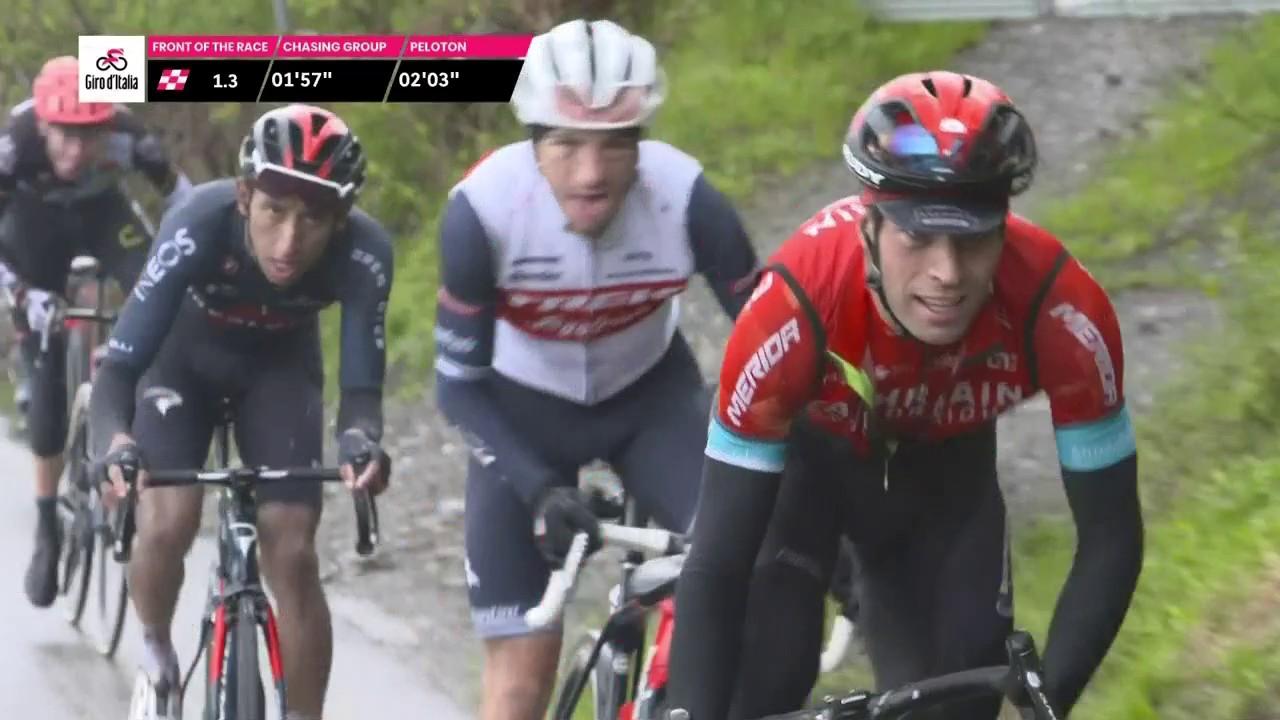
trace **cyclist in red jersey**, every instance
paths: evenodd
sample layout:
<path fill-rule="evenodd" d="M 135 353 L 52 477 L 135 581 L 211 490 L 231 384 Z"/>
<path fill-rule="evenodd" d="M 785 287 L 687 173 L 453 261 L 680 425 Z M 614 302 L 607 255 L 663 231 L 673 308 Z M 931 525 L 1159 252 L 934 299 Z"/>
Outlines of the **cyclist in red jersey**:
<path fill-rule="evenodd" d="M 1062 717 L 1071 709 L 1119 630 L 1140 573 L 1143 537 L 1134 436 L 1123 396 L 1123 352 L 1117 319 L 1105 292 L 1052 234 L 1009 211 L 1009 199 L 1029 186 L 1037 160 L 1031 127 L 1002 90 L 982 79 L 946 71 L 904 75 L 879 88 L 854 116 L 842 151 L 865 190 L 818 211 L 775 254 L 736 323 L 725 354 L 691 551 L 679 585 L 669 698 L 694 720 L 752 717 L 798 709 L 816 680 L 822 634 L 823 600 L 842 534 L 852 540 L 859 570 L 859 617 L 879 688 L 1005 660 L 1003 642 L 1012 628 L 1012 598 L 1004 501 L 995 477 L 996 417 L 1043 390 L 1050 401 L 1063 479 L 1078 533 L 1077 552 L 1051 624 L 1044 658 L 1047 693 Z M 930 718 L 995 718 L 998 699 L 961 702 Z"/>

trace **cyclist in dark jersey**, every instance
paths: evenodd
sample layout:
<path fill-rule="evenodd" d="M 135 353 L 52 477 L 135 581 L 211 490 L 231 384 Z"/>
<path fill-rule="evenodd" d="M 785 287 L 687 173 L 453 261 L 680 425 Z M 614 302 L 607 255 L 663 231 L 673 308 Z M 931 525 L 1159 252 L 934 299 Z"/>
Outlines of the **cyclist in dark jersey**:
<path fill-rule="evenodd" d="M 323 373 L 317 312 L 335 302 L 342 304 L 340 398 L 337 426 L 339 462 L 350 483 L 381 491 L 391 466 L 376 444 L 381 437 L 385 349 L 384 322 L 393 269 L 391 240 L 378 222 L 352 205 L 365 179 L 365 155 L 356 137 L 335 114 L 315 106 L 292 105 L 267 112 L 255 122 L 241 149 L 241 177 L 200 184 L 188 200 L 165 217 L 145 269 L 122 310 L 91 398 L 91 438 L 99 451 L 109 443 L 105 463 L 121 494 L 123 459 L 139 457 L 139 522 L 130 568 L 130 593 L 145 634 L 144 672 L 153 692 L 141 700 L 144 713 L 177 689 L 178 669 L 169 630 L 183 575 L 183 559 L 199 527 L 201 500 L 200 488 L 146 488 L 145 470 L 203 467 L 222 398 L 229 399 L 235 412 L 236 445 L 247 466 L 308 467 L 323 459 Z M 320 719 L 331 658 L 331 632 L 314 543 L 323 498 L 318 483 L 274 484 L 258 492 L 262 569 L 278 601 L 289 719 Z M 350 461 L 367 450 L 379 457 L 356 479 Z"/>
<path fill-rule="evenodd" d="M 1029 185 L 1037 156 L 1030 127 L 1001 90 L 981 79 L 947 71 L 900 76 L 875 92 L 853 118 L 843 155 L 866 189 L 818 212 L 776 252 L 736 324 L 726 351 L 690 556 L 680 578 L 669 690 L 672 706 L 685 709 L 693 720 L 754 717 L 800 708 L 816 679 L 823 621 L 823 599 L 842 533 L 853 541 L 860 591 L 858 618 L 880 688 L 1005 660 L 1003 642 L 1012 628 L 1011 584 L 1004 504 L 994 469 L 996 417 L 1043 389 L 1051 407 L 1064 483 L 1077 528 L 1077 552 L 1050 628 L 1044 659 L 1046 691 L 1061 717 L 1070 711 L 1119 630 L 1140 573 L 1143 541 L 1135 442 L 1123 395 L 1123 351 L 1116 316 L 1104 290 L 1050 233 L 1009 212 L 1009 198 Z M 997 700 L 957 703 L 930 718 L 994 719 Z"/>
<path fill-rule="evenodd" d="M 60 328 L 50 328 L 42 351 L 42 339 L 54 297 L 66 292 L 70 263 L 77 254 L 97 257 L 106 273 L 127 291 L 144 265 L 149 239 L 136 222 L 118 184 L 125 175 L 138 171 L 172 204 L 190 189 L 190 183 L 169 160 L 161 142 L 122 106 L 78 102 L 79 72 L 75 57 L 61 56 L 46 62 L 33 83 L 33 97 L 11 109 L 0 139 L 0 258 L 11 272 L 9 288 L 17 301 L 12 314 L 30 389 L 27 417 L 29 442 L 35 456 L 38 521 L 33 555 L 24 580 L 28 599 L 39 608 L 51 605 L 57 592 L 56 571 L 61 542 L 61 528 L 56 518 L 55 499 L 67 429 L 64 341 Z"/>

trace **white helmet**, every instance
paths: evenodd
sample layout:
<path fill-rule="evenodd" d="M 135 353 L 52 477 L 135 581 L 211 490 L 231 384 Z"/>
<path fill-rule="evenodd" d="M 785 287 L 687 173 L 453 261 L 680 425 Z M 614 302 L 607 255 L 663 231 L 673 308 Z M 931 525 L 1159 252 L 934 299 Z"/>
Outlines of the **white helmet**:
<path fill-rule="evenodd" d="M 604 129 L 644 127 L 665 99 L 666 75 L 658 64 L 654 46 L 648 41 L 607 20 L 588 22 L 580 19 L 567 22 L 533 38 L 511 99 L 517 117 L 522 124 L 581 129 Z"/>

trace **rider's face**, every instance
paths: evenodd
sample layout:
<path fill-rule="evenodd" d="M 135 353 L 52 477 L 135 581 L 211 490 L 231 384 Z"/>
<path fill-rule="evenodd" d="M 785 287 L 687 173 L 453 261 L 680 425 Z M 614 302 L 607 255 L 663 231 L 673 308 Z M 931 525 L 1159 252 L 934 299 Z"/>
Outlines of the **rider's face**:
<path fill-rule="evenodd" d="M 296 196 L 273 196 L 258 188 L 251 190 L 242 182 L 239 197 L 240 211 L 247 217 L 249 242 L 253 254 L 262 273 L 274 286 L 285 287 L 293 284 L 312 268 L 327 248 L 341 221 L 334 212 L 320 210 L 307 204 Z"/>
<path fill-rule="evenodd" d="M 540 170 L 547 179 L 558 202 L 567 219 L 567 228 L 573 232 L 590 237 L 599 236 L 614 218 L 636 176 L 638 157 L 638 134 L 631 130 L 581 130 L 558 128 L 550 131 L 536 143 L 535 150 Z"/>
<path fill-rule="evenodd" d="M 885 295 L 893 312 L 911 334 L 925 343 L 943 345 L 956 342 L 962 338 L 988 298 L 992 282 L 1002 253 L 1004 236 L 1002 229 L 978 235 L 911 235 L 886 217 L 881 224 L 879 239 L 881 272 Z"/>
<path fill-rule="evenodd" d="M 41 130 L 45 139 L 47 154 L 55 176 L 64 181 L 72 181 L 79 177 L 83 170 L 97 161 L 102 155 L 106 134 L 100 126 L 53 125 L 41 124 Z"/>

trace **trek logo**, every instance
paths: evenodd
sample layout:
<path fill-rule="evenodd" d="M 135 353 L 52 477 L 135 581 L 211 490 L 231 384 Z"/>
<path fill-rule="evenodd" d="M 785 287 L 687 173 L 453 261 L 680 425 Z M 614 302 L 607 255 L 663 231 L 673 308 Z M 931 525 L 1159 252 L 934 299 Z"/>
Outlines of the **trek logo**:
<path fill-rule="evenodd" d="M 686 282 L 682 280 L 663 283 L 641 284 L 584 290 L 556 291 L 507 291 L 501 299 L 500 314 L 503 319 L 525 332 L 538 337 L 559 340 L 588 341 L 612 334 L 631 326 L 653 313 L 669 299 L 685 290 Z"/>
<path fill-rule="evenodd" d="M 760 382 L 777 366 L 788 351 L 800 342 L 798 319 L 793 317 L 781 328 L 768 337 L 748 360 L 738 378 L 728 410 L 729 419 L 735 425 L 741 428 L 743 416 L 748 409 Z"/>
<path fill-rule="evenodd" d="M 849 168 L 857 175 L 878 188 L 883 181 L 885 176 L 868 168 L 855 156 L 854 156 L 847 144 L 842 147 L 844 159 Z"/>
<path fill-rule="evenodd" d="M 1115 405 L 1119 400 L 1116 371 L 1104 337 L 1090 318 L 1068 303 L 1061 303 L 1049 311 L 1050 317 L 1061 319 L 1068 330 L 1080 343 L 1094 355 L 1094 361 L 1099 373 L 1103 391 L 1104 403 L 1108 406 Z"/>
<path fill-rule="evenodd" d="M 178 265 L 182 258 L 193 255 L 196 249 L 196 243 L 190 236 L 186 227 L 182 227 L 170 238 L 161 243 L 149 259 L 133 290 L 134 296 L 141 302 L 145 302 L 150 292 L 165 276 L 169 270 Z"/>

